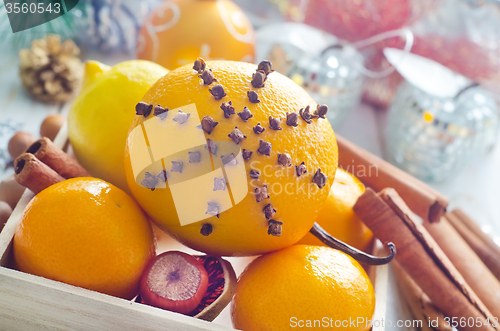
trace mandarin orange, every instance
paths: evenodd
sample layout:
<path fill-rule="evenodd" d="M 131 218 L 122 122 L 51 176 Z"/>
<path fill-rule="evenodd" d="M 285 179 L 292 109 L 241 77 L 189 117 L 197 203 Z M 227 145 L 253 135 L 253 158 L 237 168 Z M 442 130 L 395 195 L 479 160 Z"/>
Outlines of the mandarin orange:
<path fill-rule="evenodd" d="M 232 319 L 234 327 L 239 330 L 249 331 L 254 330 L 291 330 L 299 328 L 314 329 L 337 329 L 363 331 L 371 329 L 369 322 L 372 318 L 375 307 L 374 289 L 367 275 L 359 263 L 346 254 L 328 247 L 299 245 L 295 245 L 279 251 L 263 255 L 251 262 L 240 276 L 231 308 Z M 348 321 L 354 321 L 354 326 Z"/>
<path fill-rule="evenodd" d="M 137 50 L 138 59 L 150 60 L 170 69 L 174 69 L 194 61 L 199 55 L 206 59 L 219 60 L 232 60 L 254 62 L 254 47 L 255 39 L 253 27 L 244 13 L 234 2 L 227 0 L 165 0 L 156 8 L 146 20 L 139 32 Z"/>
<path fill-rule="evenodd" d="M 154 236 L 147 217 L 133 199 L 116 187 L 101 180 L 92 178 L 74 178 L 52 185 L 35 196 L 28 205 L 16 230 L 13 243 L 13 249 L 16 266 L 21 271 L 130 300 L 138 293 L 140 278 L 147 264 L 155 255 Z"/>
<path fill-rule="evenodd" d="M 324 230 L 334 237 L 360 250 L 366 251 L 372 241 L 373 235 L 370 230 L 354 212 L 352 208 L 365 189 L 364 185 L 355 176 L 340 168 L 338 168 L 335 176 L 335 180 L 330 190 L 330 194 L 320 212 L 317 222 Z M 308 233 L 297 243 L 308 245 L 324 245 L 320 240 L 310 233 Z"/>

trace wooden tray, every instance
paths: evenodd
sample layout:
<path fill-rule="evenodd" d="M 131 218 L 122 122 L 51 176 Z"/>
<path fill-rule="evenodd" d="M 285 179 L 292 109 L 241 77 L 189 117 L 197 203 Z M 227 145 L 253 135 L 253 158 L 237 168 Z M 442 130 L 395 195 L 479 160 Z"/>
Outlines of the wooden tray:
<path fill-rule="evenodd" d="M 4 330 L 50 329 L 73 330 L 160 330 L 168 329 L 173 331 L 210 330 L 232 330 L 228 306 L 213 323 L 118 298 L 25 273 L 12 269 L 12 241 L 15 231 L 26 206 L 34 194 L 26 189 L 0 235 L 0 328 Z M 374 284 L 377 303 L 373 320 L 381 321 L 385 317 L 388 280 L 388 265 L 367 270 Z M 157 231 L 158 253 L 168 250 L 176 249 L 192 254 L 200 254 L 175 241 L 165 234 Z M 238 276 L 253 258 L 229 258 Z M 59 133 L 54 143 L 61 148 L 67 144 L 67 128 L 65 124 Z M 384 255 L 382 245 L 378 241 L 374 246 L 374 255 Z M 373 327 L 373 331 L 384 331 L 383 327 Z"/>

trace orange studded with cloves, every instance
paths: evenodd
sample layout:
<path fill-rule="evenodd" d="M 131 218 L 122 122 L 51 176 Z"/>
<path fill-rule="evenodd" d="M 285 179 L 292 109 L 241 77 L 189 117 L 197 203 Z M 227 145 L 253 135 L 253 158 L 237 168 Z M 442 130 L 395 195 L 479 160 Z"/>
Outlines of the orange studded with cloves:
<path fill-rule="evenodd" d="M 200 123 L 199 128 L 208 142 L 205 151 L 210 151 L 211 157 L 221 158 L 226 165 L 243 163 L 248 194 L 230 208 L 223 210 L 221 202 L 206 198 L 206 219 L 185 225 L 181 225 L 171 189 L 168 184 L 170 176 L 185 175 L 210 153 L 186 151 L 186 160 L 182 165 L 165 162 L 163 170 L 150 172 L 144 180 L 144 185 L 138 184 L 133 174 L 128 146 L 125 152 L 125 165 L 129 187 L 135 198 L 156 224 L 185 245 L 208 254 L 232 256 L 245 256 L 261 254 L 290 246 L 302 238 L 314 224 L 327 197 L 335 176 L 338 158 L 337 145 L 334 133 L 328 121 L 323 116 L 327 110 L 326 106 L 319 107 L 304 90 L 286 77 L 272 70 L 272 64 L 267 61 L 258 65 L 240 62 L 222 61 L 206 61 L 203 68 L 192 63 L 172 71 L 154 84 L 141 100 L 140 111 L 131 125 L 131 130 L 158 114 L 188 126 L 193 117 L 178 111 L 183 107 L 195 103 Z M 231 189 L 231 182 L 218 178 L 210 182 L 215 192 Z M 225 153 L 223 144 L 232 144 L 237 152 Z M 192 191 L 193 201 L 200 190 L 193 183 Z M 169 111 L 145 113 L 158 106 Z M 177 144 L 176 140 L 161 142 L 165 144 Z M 207 85 L 207 79 L 214 82 Z"/>

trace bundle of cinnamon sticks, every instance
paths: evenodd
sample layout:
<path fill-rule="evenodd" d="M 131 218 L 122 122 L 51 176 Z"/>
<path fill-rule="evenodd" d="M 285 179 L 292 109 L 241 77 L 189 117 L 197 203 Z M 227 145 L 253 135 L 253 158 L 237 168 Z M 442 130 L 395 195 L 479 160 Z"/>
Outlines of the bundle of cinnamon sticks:
<path fill-rule="evenodd" d="M 437 222 L 445 212 L 448 205 L 448 198 L 414 177 L 400 169 L 337 135 L 337 139 L 339 155 L 339 167 L 353 174 L 361 180 L 365 186 L 369 187 L 378 192 L 387 187 L 394 188 L 409 206 L 411 210 L 423 219 L 432 222 Z"/>
<path fill-rule="evenodd" d="M 15 179 L 18 183 L 31 190 L 32 192 L 37 193 L 54 184 L 69 178 L 82 177 L 91 176 L 78 162 L 59 148 L 49 139 L 45 137 L 36 141 L 23 153 L 14 160 Z"/>
<path fill-rule="evenodd" d="M 383 243 L 394 242 L 398 252 L 394 265 L 394 269 L 403 293 L 414 316 L 422 320 L 424 330 L 452 330 L 452 326 L 460 330 L 500 330 L 500 247 L 478 227 L 476 223 L 459 210 L 446 213 L 447 199 L 420 181 L 339 137 L 339 165 L 349 171 L 348 167 L 377 167 L 378 173 L 359 176 L 368 188 L 353 207 L 356 213 Z M 416 215 L 421 216 L 422 222 Z"/>

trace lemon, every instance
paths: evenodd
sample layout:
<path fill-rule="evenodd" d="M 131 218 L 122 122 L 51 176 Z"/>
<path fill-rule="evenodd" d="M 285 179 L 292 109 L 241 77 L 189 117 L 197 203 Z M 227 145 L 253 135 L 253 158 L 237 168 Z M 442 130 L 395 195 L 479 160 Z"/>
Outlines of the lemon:
<path fill-rule="evenodd" d="M 69 138 L 79 162 L 94 176 L 105 180 L 128 192 L 128 187 L 123 162 L 123 156 L 128 130 L 135 114 L 135 106 L 142 98 L 147 90 L 161 77 L 168 73 L 168 70 L 152 62 L 140 60 L 125 61 L 113 67 L 94 61 L 86 63 L 85 75 L 82 90 L 72 103 L 68 119 Z"/>

